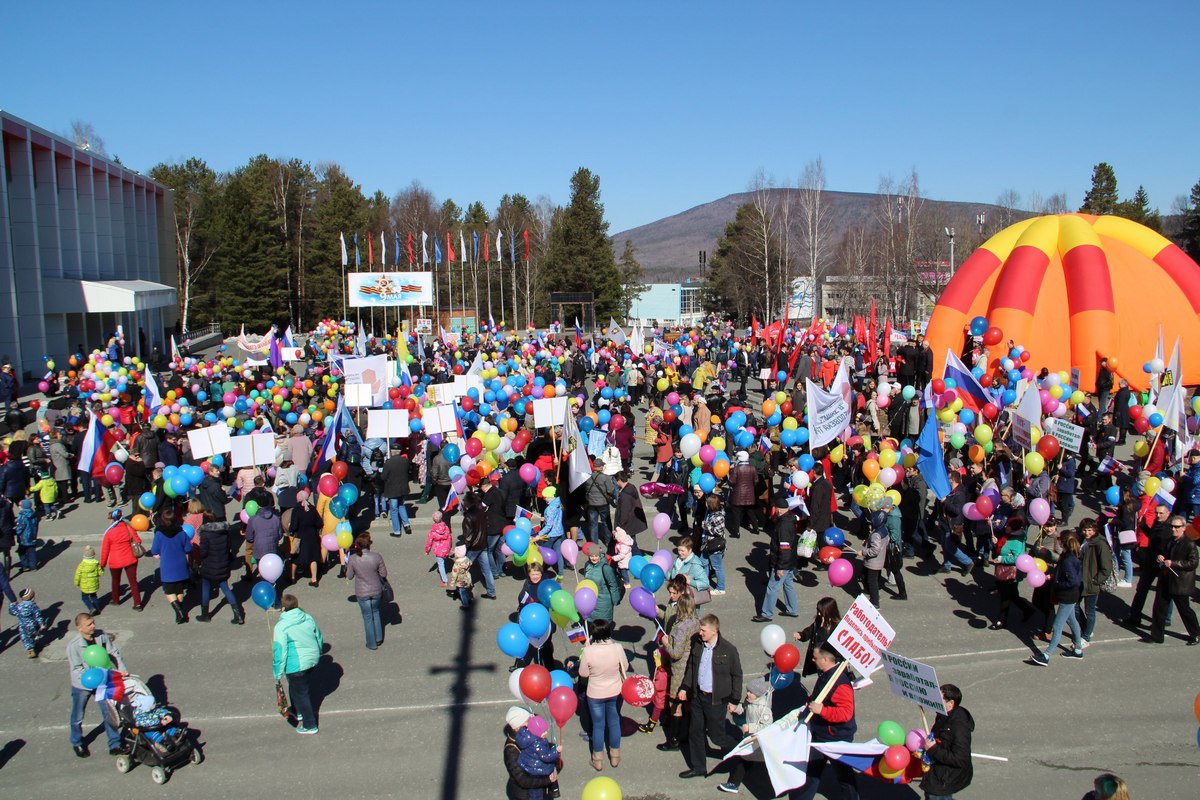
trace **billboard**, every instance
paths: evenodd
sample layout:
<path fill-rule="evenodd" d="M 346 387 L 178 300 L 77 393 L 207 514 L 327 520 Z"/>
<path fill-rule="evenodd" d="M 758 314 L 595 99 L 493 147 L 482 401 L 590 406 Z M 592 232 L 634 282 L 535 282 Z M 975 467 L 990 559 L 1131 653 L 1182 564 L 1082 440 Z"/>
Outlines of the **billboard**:
<path fill-rule="evenodd" d="M 432 272 L 363 272 L 361 273 L 348 273 L 348 303 L 353 307 L 431 306 L 433 302 L 432 293 Z"/>
<path fill-rule="evenodd" d="M 802 319 L 815 317 L 815 300 L 814 281 L 809 277 L 798 277 L 793 280 L 790 295 L 788 299 L 788 319 Z"/>

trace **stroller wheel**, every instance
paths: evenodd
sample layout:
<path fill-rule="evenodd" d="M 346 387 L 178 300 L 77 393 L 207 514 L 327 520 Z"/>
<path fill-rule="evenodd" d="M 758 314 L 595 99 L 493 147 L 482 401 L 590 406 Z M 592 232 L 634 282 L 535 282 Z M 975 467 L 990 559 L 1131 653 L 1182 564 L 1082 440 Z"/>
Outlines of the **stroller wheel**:
<path fill-rule="evenodd" d="M 161 766 L 156 766 L 151 769 L 151 776 L 154 783 L 160 785 L 164 784 L 168 781 L 169 774 L 165 768 Z"/>
<path fill-rule="evenodd" d="M 120 773 L 128 773 L 134 766 L 132 759 L 129 755 L 120 755 L 115 759 L 116 767 Z"/>
<path fill-rule="evenodd" d="M 190 762 L 193 764 L 199 764 L 203 762 L 204 758 L 203 754 L 200 748 L 197 746 L 192 749 L 190 756 Z"/>

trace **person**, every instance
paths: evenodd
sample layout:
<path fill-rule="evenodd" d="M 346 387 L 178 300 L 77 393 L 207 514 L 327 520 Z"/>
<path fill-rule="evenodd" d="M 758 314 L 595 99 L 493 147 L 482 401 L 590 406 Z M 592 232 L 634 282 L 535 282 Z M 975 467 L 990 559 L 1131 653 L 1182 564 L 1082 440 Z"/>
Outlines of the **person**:
<path fill-rule="evenodd" d="M 496 470 L 488 474 L 487 487 L 481 496 L 486 512 L 487 548 L 488 558 L 494 580 L 500 578 L 504 575 L 506 559 L 502 551 L 503 536 L 510 520 L 504 515 L 504 499 L 499 490 L 500 475 Z"/>
<path fill-rule="evenodd" d="M 701 552 L 707 557 L 712 576 L 712 596 L 720 596 L 726 594 L 723 558 L 727 545 L 728 533 L 725 522 L 725 512 L 717 495 L 713 494 L 707 496 L 703 501 L 706 513 L 700 526 L 701 544 Z"/>
<path fill-rule="evenodd" d="M 930 765 L 929 770 L 920 781 L 926 800 L 953 800 L 953 795 L 970 785 L 973 775 L 971 760 L 971 740 L 975 725 L 972 715 L 962 705 L 962 692 L 955 684 L 941 684 L 940 690 L 947 713 L 937 715 L 926 741 L 925 756 Z"/>
<path fill-rule="evenodd" d="M 466 547 L 468 561 L 473 565 L 478 560 L 485 587 L 484 599 L 496 599 L 495 588 L 495 578 L 490 559 L 487 537 L 487 515 L 478 493 L 472 490 L 467 492 L 463 499 L 463 511 L 461 540 Z M 559 527 L 561 531 L 561 506 L 559 506 Z"/>
<path fill-rule="evenodd" d="M 291 455 L 291 460 L 297 471 L 302 474 L 307 472 L 310 466 L 313 448 L 312 442 L 305 433 L 304 426 L 297 424 L 292 427 L 290 437 L 288 441 L 288 449 Z"/>
<path fill-rule="evenodd" d="M 707 564 L 693 552 L 693 540 L 689 536 L 685 536 L 680 539 L 676 548 L 676 557 L 666 577 L 669 579 L 681 574 L 684 577 L 691 589 L 698 591 L 707 591 L 710 586 Z"/>
<path fill-rule="evenodd" d="M 304 735 L 317 734 L 318 722 L 310 694 L 309 679 L 320 658 L 324 644 L 322 635 L 314 619 L 300 608 L 298 599 L 290 593 L 283 595 L 281 602 L 282 612 L 273 632 L 273 670 L 276 681 L 280 681 L 286 676 L 288 683 L 288 691 L 297 721 L 296 732 Z"/>
<path fill-rule="evenodd" d="M 870 528 L 867 539 L 861 550 L 863 561 L 865 590 L 872 604 L 878 608 L 880 601 L 879 589 L 881 576 L 886 563 L 890 539 L 886 523 L 887 513 L 878 508 L 869 513 L 868 518 Z"/>
<path fill-rule="evenodd" d="M 1073 648 L 1065 657 L 1077 659 L 1083 659 L 1082 640 L 1082 631 L 1076 615 L 1076 605 L 1079 600 L 1082 583 L 1082 568 L 1079 556 L 1080 542 L 1071 531 L 1063 531 L 1059 538 L 1061 554 L 1055 571 L 1054 582 L 1055 597 L 1059 605 L 1054 618 L 1052 635 L 1046 651 L 1035 654 L 1028 662 L 1038 666 L 1048 666 L 1050 656 L 1056 651 L 1065 625 L 1069 623 L 1073 638 Z"/>
<path fill-rule="evenodd" d="M 98 599 L 99 584 L 103 571 L 96 556 L 95 548 L 88 544 L 84 549 L 82 558 L 76 569 L 74 576 L 74 585 L 81 591 L 81 599 L 88 611 L 94 615 L 99 613 L 100 605 Z"/>
<path fill-rule="evenodd" d="M 1130 612 L 1125 624 L 1129 627 L 1139 627 L 1145 602 L 1156 579 L 1159 575 L 1159 558 L 1168 548 L 1171 540 L 1170 515 L 1169 507 L 1161 503 L 1156 505 L 1154 521 L 1144 532 L 1145 540 L 1139 548 L 1139 572 L 1130 606 Z"/>
<path fill-rule="evenodd" d="M 776 604 L 781 588 L 784 596 L 784 616 L 798 617 L 798 602 L 794 585 L 794 572 L 797 564 L 796 549 L 798 541 L 797 525 L 798 519 L 796 512 L 789 508 L 786 496 L 776 496 L 775 505 L 778 513 L 773 530 L 769 562 L 770 575 L 759 613 L 751 619 L 756 623 L 768 622 L 773 619 Z M 736 700 L 742 699 L 739 691 Z"/>
<path fill-rule="evenodd" d="M 217 520 L 225 521 L 225 507 L 229 499 L 220 482 L 220 472 L 218 467 L 210 461 L 206 461 L 202 466 L 205 476 L 198 490 L 198 496 L 205 508 L 213 513 Z"/>
<path fill-rule="evenodd" d="M 611 522 L 609 509 L 615 502 L 614 490 L 612 480 L 600 471 L 594 471 L 584 483 L 586 504 L 587 541 L 598 542 L 607 546 L 611 538 Z"/>
<path fill-rule="evenodd" d="M 233 614 L 231 624 L 239 625 L 244 624 L 244 612 L 230 588 L 228 581 L 234 557 L 240 545 L 240 537 L 236 536 L 232 526 L 216 517 L 210 509 L 204 509 L 202 523 L 198 530 L 199 542 L 198 550 L 200 559 L 199 572 L 201 593 L 200 602 L 200 612 L 197 616 L 197 622 L 209 622 L 212 618 L 209 607 L 213 585 L 218 586 Z"/>
<path fill-rule="evenodd" d="M 802 669 L 802 678 L 820 673 L 815 662 L 815 650 L 828 639 L 841 620 L 841 615 L 836 600 L 831 597 L 824 597 L 816 602 L 814 618 L 810 625 L 794 634 L 794 640 L 808 643 Z"/>
<path fill-rule="evenodd" d="M 633 554 L 634 541 L 622 528 L 616 527 L 613 532 L 611 545 L 613 549 L 612 566 L 622 582 L 625 590 L 631 589 L 631 577 L 629 571 L 629 567 Z M 618 596 L 615 602 L 619 603 L 620 597 Z"/>
<path fill-rule="evenodd" d="M 739 538 L 743 519 L 748 518 L 754 534 L 766 526 L 758 502 L 758 472 L 750 463 L 750 454 L 744 450 L 736 452 L 736 464 L 727 476 L 730 489 L 727 526 L 732 538 Z"/>
<path fill-rule="evenodd" d="M 48 628 L 46 620 L 42 611 L 35 601 L 35 593 L 32 588 L 26 587 L 20 591 L 17 602 L 9 604 L 9 614 L 16 618 L 19 636 L 29 658 L 37 658 L 39 637 L 46 633 Z"/>
<path fill-rule="evenodd" d="M 12 556 L 11 552 L 16 543 L 15 518 L 14 505 L 0 493 L 0 552 L 3 556 L 3 565 L 6 571 L 12 570 Z"/>
<path fill-rule="evenodd" d="M 69 732 L 69 740 L 77 757 L 85 758 L 91 755 L 83 739 L 82 728 L 87 701 L 93 697 L 93 691 L 83 687 L 81 680 L 83 672 L 89 668 L 83 659 L 84 648 L 97 644 L 106 651 L 113 668 L 123 673 L 128 671 L 119 650 L 110 636 L 96 627 L 93 615 L 85 612 L 77 615 L 74 620 L 76 635 L 68 642 L 66 650 L 70 678 L 72 701 Z M 119 731 L 111 726 L 107 714 L 102 711 L 101 716 L 110 755 L 122 755 L 124 751 Z"/>
<path fill-rule="evenodd" d="M 733 644 L 720 636 L 720 622 L 718 617 L 710 614 L 701 619 L 697 638 L 693 641 L 685 677 L 677 696 L 680 701 L 689 702 L 691 715 L 688 739 L 688 768 L 679 774 L 681 778 L 703 777 L 706 773 L 706 745 L 709 738 L 724 752 L 737 742 L 727 731 L 727 715 L 735 712 L 737 703 L 742 699 L 743 677 L 739 654 Z"/>
<path fill-rule="evenodd" d="M 432 515 L 432 523 L 426 539 L 424 551 L 427 556 L 432 553 L 440 578 L 440 586 L 446 589 L 448 582 L 446 564 L 453 548 L 453 538 L 451 530 L 442 520 L 442 513 L 436 509 Z"/>
<path fill-rule="evenodd" d="M 113 605 L 120 605 L 121 575 L 123 571 L 129 584 L 134 610 L 139 612 L 143 610 L 137 576 L 137 558 L 134 554 L 133 545 L 143 546 L 137 531 L 128 523 L 123 520 L 122 513 L 118 508 L 109 513 L 113 522 L 103 535 L 100 556 L 100 564 L 102 569 L 106 568 L 110 570 L 112 585 L 111 601 Z"/>
<path fill-rule="evenodd" d="M 183 606 L 186 588 L 190 579 L 188 556 L 192 549 L 191 537 L 184 533 L 181 525 L 176 521 L 175 508 L 167 504 L 159 514 L 150 553 L 159 560 L 159 575 L 165 597 L 169 602 L 176 615 L 176 624 L 184 624 L 190 620 Z"/>
<path fill-rule="evenodd" d="M 366 646 L 368 650 L 376 650 L 383 641 L 383 628 L 380 613 L 380 604 L 384 601 L 388 586 L 387 579 L 387 568 L 381 555 L 371 550 L 372 540 L 370 534 L 363 532 L 356 537 L 353 549 L 347 560 L 347 578 L 354 579 L 354 592 L 363 618 Z"/>
<path fill-rule="evenodd" d="M 812 742 L 851 742 L 857 730 L 854 691 L 846 669 L 839 667 L 839 655 L 829 643 L 825 642 L 816 649 L 814 658 L 819 674 L 810 696 L 817 698 L 830 687 L 822 700 L 815 699 L 807 705 L 810 715 L 806 718 Z M 792 800 L 811 800 L 815 797 L 823 771 L 830 760 L 813 748 L 809 754 L 806 771 L 806 781 L 802 789 L 791 794 Z M 858 800 L 856 773 L 845 763 L 832 761 L 839 789 L 839 795 L 846 800 Z"/>
<path fill-rule="evenodd" d="M 518 612 L 528 604 L 538 602 L 537 593 L 542 580 L 553 577 L 552 571 L 548 574 L 542 562 L 528 562 L 526 566 L 526 578 L 518 594 L 517 603 Z M 509 668 L 509 673 L 533 663 L 551 669 L 554 662 L 553 637 L 548 635 L 540 648 L 531 642 L 524 656 L 516 658 Z M 590 728 L 590 724 L 584 727 Z"/>
<path fill-rule="evenodd" d="M 603 619 L 611 623 L 614 617 L 614 611 L 621 598 L 617 577 L 611 565 L 603 560 L 604 553 L 601 544 L 589 542 L 584 545 L 584 552 L 587 559 L 580 572 L 582 578 L 592 580 L 597 586 L 597 601 L 595 609 L 589 616 L 589 620 L 594 621 Z"/>
<path fill-rule="evenodd" d="M 448 580 L 451 590 L 457 593 L 460 603 L 460 609 L 465 611 L 470 608 L 472 596 L 471 562 L 467 555 L 467 547 L 459 544 L 453 551 L 455 559 Z"/>
<path fill-rule="evenodd" d="M 1130 800 L 1128 786 L 1122 778 L 1112 773 L 1102 773 L 1093 780 L 1093 788 L 1081 800 Z"/>
<path fill-rule="evenodd" d="M 519 760 L 522 752 L 516 741 L 517 731 L 526 724 L 530 716 L 529 712 L 516 706 L 509 708 L 506 714 L 505 739 L 503 758 L 508 777 L 505 789 L 507 800 L 530 800 L 530 791 L 548 789 L 557 779 L 557 772 L 553 771 L 547 776 L 531 776 L 520 767 Z"/>
<path fill-rule="evenodd" d="M 590 738 L 591 750 L 591 764 L 596 771 L 603 770 L 603 757 L 607 745 L 610 766 L 619 766 L 621 739 L 620 710 L 622 703 L 622 685 L 630 669 L 623 646 L 611 640 L 613 627 L 610 619 L 590 617 L 591 636 L 580 657 L 579 676 L 588 678 L 587 693 L 587 704 L 592 722 Z"/>
<path fill-rule="evenodd" d="M 1105 584 L 1114 573 L 1114 562 L 1111 550 L 1105 537 L 1098 533 L 1099 524 L 1095 520 L 1088 518 L 1081 521 L 1080 530 L 1085 538 L 1081 548 L 1082 587 L 1079 612 L 1083 619 L 1082 638 L 1084 648 L 1089 647 L 1096 623 L 1096 612 L 1099 595 Z"/>
<path fill-rule="evenodd" d="M 743 718 L 740 729 L 743 736 L 753 735 L 774 722 L 771 704 L 773 691 L 769 682 L 765 677 L 758 677 L 749 681 L 746 686 L 746 694 L 741 713 Z M 738 794 L 745 775 L 747 762 L 744 758 L 735 757 L 728 781 L 717 786 L 718 790 L 725 793 Z"/>
<path fill-rule="evenodd" d="M 515 715 L 511 708 L 506 717 L 506 724 L 516 729 L 515 741 L 521 752 L 517 760 L 517 766 L 529 776 L 549 778 L 551 774 L 557 774 L 556 766 L 561 756 L 562 747 L 552 745 L 541 736 L 536 735 L 530 731 L 527 725 L 530 714 L 518 708 Z M 529 788 L 528 793 L 529 800 L 541 800 L 545 797 L 558 797 L 561 793 L 556 779 L 545 789 L 539 788 Z M 522 723 L 519 718 L 522 714 L 527 718 Z"/>
<path fill-rule="evenodd" d="M 616 482 L 618 487 L 616 517 L 614 526 L 622 529 L 634 540 L 634 554 L 640 553 L 636 538 L 637 534 L 644 532 L 648 527 L 646 516 L 639 493 L 630 481 L 630 477 L 628 471 L 621 471 L 616 474 Z"/>
<path fill-rule="evenodd" d="M 1023 612 L 1026 621 L 1035 613 L 1036 608 L 1020 596 L 1019 573 L 1016 566 L 1016 559 L 1026 553 L 1026 535 L 1023 522 L 1020 518 L 1011 518 L 1007 524 L 1006 532 L 997 543 L 998 555 L 991 560 L 995 568 L 995 589 L 1000 597 L 1000 606 L 997 618 L 989 626 L 989 630 L 1001 630 L 1007 628 L 1009 611 L 1014 602 Z"/>
<path fill-rule="evenodd" d="M 664 626 L 666 635 L 660 637 L 661 645 L 655 652 L 667 679 L 662 712 L 668 714 L 663 724 L 666 740 L 655 747 L 661 751 L 679 750 L 687 734 L 688 720 L 686 715 L 687 705 L 677 697 L 687 673 L 693 640 L 699 629 L 699 624 L 694 599 L 684 578 L 676 577 L 668 582 L 669 608 L 673 606 L 673 613 L 667 616 Z M 650 724 L 644 727 L 638 726 L 644 732 L 653 732 L 655 725 Z"/>
<path fill-rule="evenodd" d="M 411 464 L 406 447 L 401 447 L 392 454 L 385 463 L 382 472 L 383 482 L 382 493 L 387 502 L 392 530 L 391 535 L 396 537 L 406 534 L 411 535 L 412 531 L 406 503 L 410 491 L 409 478 Z"/>
<path fill-rule="evenodd" d="M 1187 644 L 1192 647 L 1200 643 L 1200 629 L 1195 612 L 1190 605 L 1190 598 L 1195 588 L 1197 563 L 1197 549 L 1195 543 L 1186 536 L 1187 522 L 1183 517 L 1175 516 L 1170 519 L 1171 540 L 1164 551 L 1157 556 L 1157 564 L 1159 571 L 1157 591 L 1153 608 L 1151 632 L 1147 641 L 1163 644 L 1167 618 L 1168 606 L 1173 603 L 1183 622 L 1188 635 Z"/>
<path fill-rule="evenodd" d="M 283 530 L 280 518 L 272 506 L 262 505 L 246 525 L 245 539 L 247 546 L 245 557 L 247 578 L 251 577 L 256 564 L 269 554 L 278 555 L 278 548 L 283 539 Z"/>
<path fill-rule="evenodd" d="M 19 563 L 23 573 L 29 571 L 36 571 L 39 567 L 37 552 L 38 532 L 38 519 L 35 513 L 30 500 L 22 499 L 19 503 L 19 510 L 15 519 L 15 529 L 18 547 Z"/>
<path fill-rule="evenodd" d="M 308 488 L 299 490 L 296 494 L 296 506 L 292 509 L 289 524 L 289 532 L 298 542 L 298 552 L 293 556 L 291 580 L 296 581 L 300 573 L 307 571 L 309 575 L 308 586 L 316 588 L 319 584 L 319 568 L 322 557 L 321 534 L 323 523 L 321 515 L 311 501 L 311 492 Z"/>

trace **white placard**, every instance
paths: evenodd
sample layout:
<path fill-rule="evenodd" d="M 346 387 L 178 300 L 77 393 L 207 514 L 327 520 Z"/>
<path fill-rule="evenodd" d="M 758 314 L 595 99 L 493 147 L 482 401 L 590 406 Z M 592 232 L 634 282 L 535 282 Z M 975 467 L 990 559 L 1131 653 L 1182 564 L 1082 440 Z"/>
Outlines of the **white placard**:
<path fill-rule="evenodd" d="M 546 428 L 562 425 L 566 419 L 568 397 L 558 397 L 537 399 L 533 400 L 534 422 L 536 428 Z"/>
<path fill-rule="evenodd" d="M 383 439 L 406 438 L 411 435 L 409 412 L 405 410 L 377 410 L 373 409 L 368 411 L 367 438 L 378 438 Z"/>
<path fill-rule="evenodd" d="M 426 394 L 438 405 L 445 405 L 452 404 L 456 397 L 455 392 L 455 387 L 453 383 L 443 383 L 441 384 L 431 384 L 426 387 Z"/>
<path fill-rule="evenodd" d="M 452 434 L 456 435 L 458 431 L 456 414 L 453 406 L 446 404 L 424 409 L 422 413 L 422 420 L 426 433 L 430 435 L 435 433 Z"/>
<path fill-rule="evenodd" d="M 345 388 L 346 404 L 348 407 L 357 408 L 369 407 L 374 405 L 374 390 L 372 384 L 347 384 Z"/>
<path fill-rule="evenodd" d="M 187 432 L 193 458 L 198 459 L 205 459 L 217 454 L 231 452 L 231 439 L 228 426 L 224 424 L 215 424 L 210 426 L 193 430 Z"/>
<path fill-rule="evenodd" d="M 468 396 L 470 388 L 475 388 L 481 396 L 485 390 L 483 381 L 478 375 L 472 374 L 460 375 L 454 377 L 454 393 L 455 397 Z"/>
<path fill-rule="evenodd" d="M 371 405 L 381 406 L 387 396 L 388 381 L 389 377 L 387 359 L 384 355 L 355 358 L 343 358 L 339 367 L 345 376 L 346 385 L 366 384 L 371 386 L 372 400 Z"/>
<path fill-rule="evenodd" d="M 1033 449 L 1032 438 L 1032 426 L 1030 421 L 1019 414 L 1011 414 L 1012 427 L 1011 428 L 1013 440 L 1017 445 L 1027 451 Z"/>
<path fill-rule="evenodd" d="M 895 631 L 865 596 L 860 594 L 829 638 L 829 644 L 845 657 L 853 669 L 864 677 L 879 669 L 882 665 L 881 651 L 887 649 L 895 638 Z"/>
<path fill-rule="evenodd" d="M 1044 421 L 1045 433 L 1053 435 L 1057 438 L 1062 448 L 1077 453 L 1081 451 L 1084 428 L 1059 418 L 1050 417 Z"/>
<path fill-rule="evenodd" d="M 266 464 L 273 464 L 275 455 L 275 434 L 256 433 L 248 435 L 231 438 L 231 467 L 236 468 Z"/>
<path fill-rule="evenodd" d="M 281 347 L 281 356 L 284 361 L 307 361 L 303 347 Z"/>
<path fill-rule="evenodd" d="M 899 655 L 884 649 L 881 653 L 884 669 L 893 693 L 938 714 L 948 714 L 934 668 Z"/>
<path fill-rule="evenodd" d="M 414 329 L 417 334 L 431 334 L 433 331 L 433 322 L 431 318 L 416 318 Z"/>

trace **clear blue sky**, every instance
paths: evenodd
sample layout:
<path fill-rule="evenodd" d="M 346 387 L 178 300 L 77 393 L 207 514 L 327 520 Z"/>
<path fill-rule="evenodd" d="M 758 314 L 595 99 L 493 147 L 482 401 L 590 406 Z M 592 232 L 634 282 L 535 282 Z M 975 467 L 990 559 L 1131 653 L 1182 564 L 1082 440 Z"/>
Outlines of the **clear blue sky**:
<path fill-rule="evenodd" d="M 5 11 L 5 78 L 0 87 L 0 107 L 51 131 L 64 132 L 73 118 L 91 121 L 111 152 L 136 170 L 197 155 L 219 170 L 233 169 L 255 154 L 338 162 L 366 191 L 392 194 L 415 180 L 464 206 L 475 199 L 492 208 L 506 191 L 567 201 L 569 175 L 580 165 L 598 172 L 613 233 L 743 190 L 760 167 L 779 182 L 794 181 L 807 161 L 823 156 L 830 190 L 874 191 L 883 174 L 901 178 L 914 166 L 929 198 L 993 202 L 1002 191 L 1065 193 L 1074 208 L 1081 200 L 1096 161 L 1113 163 L 1123 198 L 1144 183 L 1154 205 L 1164 212 L 1200 178 L 1194 57 L 1200 2 L 1162 2 L 1140 8 L 1127 2 L 896 3 L 732 2 L 477 3 L 241 2 L 182 3 L 15 3 Z"/>

